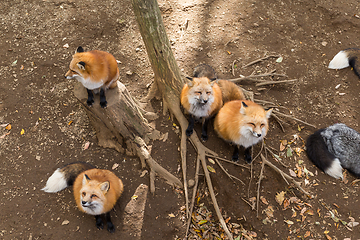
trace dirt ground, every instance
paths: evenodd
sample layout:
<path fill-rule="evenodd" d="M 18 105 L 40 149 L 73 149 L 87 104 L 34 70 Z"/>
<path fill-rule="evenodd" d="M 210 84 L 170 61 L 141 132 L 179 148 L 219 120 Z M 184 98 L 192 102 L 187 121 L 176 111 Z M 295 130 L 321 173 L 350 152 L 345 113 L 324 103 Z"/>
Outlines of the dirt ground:
<path fill-rule="evenodd" d="M 114 150 L 99 148 L 93 128 L 80 104 L 73 95 L 74 81 L 64 79 L 73 52 L 79 45 L 88 50 L 96 49 L 111 52 L 119 61 L 120 81 L 125 84 L 135 98 L 140 99 L 147 94 L 153 75 L 132 9 L 130 1 L 20 0 L 3 0 L 0 5 L 1 31 L 0 42 L 0 154 L 2 163 L 0 169 L 1 190 L 0 209 L 0 239 L 126 239 L 122 226 L 123 209 L 138 186 L 149 182 L 149 175 L 141 176 L 140 159 L 120 154 Z M 160 0 L 159 5 L 176 60 L 184 75 L 190 75 L 197 64 L 206 63 L 214 67 L 220 78 L 231 79 L 254 74 L 262 74 L 273 70 L 288 77 L 273 77 L 274 80 L 298 79 L 294 84 L 279 84 L 256 87 L 254 81 L 241 82 L 243 88 L 255 92 L 255 98 L 273 102 L 279 110 L 321 128 L 340 121 L 359 131 L 359 79 L 349 68 L 339 71 L 327 69 L 328 63 L 337 52 L 345 48 L 359 46 L 360 26 L 360 2 L 348 0 L 341 1 L 319 0 L 250 1 Z M 349 173 L 345 181 L 335 180 L 316 169 L 305 156 L 303 140 L 316 129 L 286 118 L 283 132 L 276 120 L 272 118 L 266 142 L 281 159 L 281 163 L 269 154 L 267 158 L 286 173 L 291 175 L 315 197 L 310 199 L 297 189 L 290 187 L 278 173 L 266 166 L 260 188 L 260 199 L 258 212 L 251 207 L 255 202 L 262 161 L 258 158 L 254 161 L 252 171 L 224 162 L 223 167 L 245 183 L 231 181 L 217 165 L 208 162 L 215 170 L 211 175 L 220 208 L 226 219 L 233 227 L 234 237 L 239 237 L 239 224 L 259 239 L 360 239 L 360 226 L 350 227 L 348 222 L 360 222 L 359 185 Z M 50 174 L 58 167 L 74 161 L 87 161 L 100 168 L 109 169 L 118 164 L 114 171 L 124 182 L 125 190 L 112 215 L 117 231 L 112 235 L 105 230 L 97 230 L 93 217 L 80 213 L 74 204 L 71 188 L 53 195 L 40 191 Z M 148 196 L 141 239 L 181 239 L 185 236 L 184 195 L 160 179 L 156 183 L 156 194 Z M 178 131 L 166 115 L 159 118 L 155 123 L 158 130 L 169 135 L 168 141 L 154 141 L 151 154 L 159 163 L 181 179 Z M 211 129 L 206 146 L 229 160 L 233 148 L 219 139 Z M 204 179 L 200 178 L 199 206 L 205 205 L 212 211 L 210 198 L 205 187 Z M 189 178 L 193 178 L 195 154 L 188 143 Z M 282 59 L 270 58 L 245 68 L 241 67 L 252 61 L 270 55 L 279 55 Z M 160 102 L 152 101 L 154 109 L 161 114 Z M 261 150 L 258 145 L 254 150 L 254 156 Z M 89 149 L 83 150 L 86 142 L 90 142 Z M 10 130 L 5 128 L 6 124 L 12 125 Z M 215 213 L 212 221 L 218 222 Z M 286 139 L 288 144 L 280 145 Z M 200 223 L 194 225 L 201 229 Z"/>

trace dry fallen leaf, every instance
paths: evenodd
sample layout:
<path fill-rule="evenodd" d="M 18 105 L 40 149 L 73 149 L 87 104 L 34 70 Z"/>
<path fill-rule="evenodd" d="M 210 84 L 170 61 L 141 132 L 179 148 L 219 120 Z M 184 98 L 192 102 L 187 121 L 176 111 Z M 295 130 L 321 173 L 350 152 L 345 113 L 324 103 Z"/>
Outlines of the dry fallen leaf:
<path fill-rule="evenodd" d="M 116 169 L 119 165 L 118 163 L 114 163 L 112 167 L 112 170 Z"/>
<path fill-rule="evenodd" d="M 25 130 L 23 128 L 20 133 L 22 136 L 25 132 Z"/>
<path fill-rule="evenodd" d="M 282 204 L 285 198 L 285 192 L 283 191 L 279 193 L 277 193 L 275 198 L 279 205 L 283 205 Z"/>
<path fill-rule="evenodd" d="M 292 221 L 288 220 L 284 220 L 284 222 L 288 224 L 290 228 L 290 225 L 293 225 L 295 223 Z"/>
<path fill-rule="evenodd" d="M 304 238 L 306 238 L 310 236 L 310 231 L 307 231 L 304 236 Z"/>
<path fill-rule="evenodd" d="M 273 216 L 274 210 L 272 206 L 271 205 L 267 207 L 263 212 L 265 212 L 266 215 L 270 218 L 274 217 Z"/>
<path fill-rule="evenodd" d="M 208 165 L 207 164 L 207 169 L 211 172 L 216 173 L 215 169 L 212 167 Z"/>
<path fill-rule="evenodd" d="M 90 145 L 90 142 L 89 141 L 85 143 L 83 149 L 84 150 L 88 149 Z"/>
<path fill-rule="evenodd" d="M 284 209 L 282 210 L 286 210 L 289 206 L 290 205 L 290 201 L 288 199 L 284 199 Z"/>
<path fill-rule="evenodd" d="M 176 216 L 172 213 L 171 213 L 167 215 L 171 218 L 174 218 Z"/>
<path fill-rule="evenodd" d="M 4 128 L 7 130 L 11 130 L 12 127 L 11 124 L 9 124 Z"/>
<path fill-rule="evenodd" d="M 62 223 L 62 225 L 66 225 L 70 223 L 69 222 L 68 220 L 64 220 Z"/>
<path fill-rule="evenodd" d="M 265 204 L 268 205 L 269 204 L 267 200 L 262 196 L 260 196 L 261 201 Z"/>
<path fill-rule="evenodd" d="M 209 158 L 208 157 L 208 161 L 213 164 L 215 164 L 215 161 L 213 159 Z"/>

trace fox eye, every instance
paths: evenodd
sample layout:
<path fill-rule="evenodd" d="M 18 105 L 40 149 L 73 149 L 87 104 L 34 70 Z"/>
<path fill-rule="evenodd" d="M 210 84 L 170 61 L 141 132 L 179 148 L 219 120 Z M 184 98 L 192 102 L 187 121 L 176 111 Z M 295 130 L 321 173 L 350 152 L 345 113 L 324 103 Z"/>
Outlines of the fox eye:
<path fill-rule="evenodd" d="M 210 95 L 212 93 L 210 92 L 206 92 L 207 95 Z"/>
<path fill-rule="evenodd" d="M 86 195 L 86 193 L 84 192 L 82 192 L 82 196 L 85 197 Z"/>
<path fill-rule="evenodd" d="M 265 126 L 265 124 L 261 124 L 260 128 L 261 126 L 261 128 Z"/>
<path fill-rule="evenodd" d="M 253 123 L 248 123 L 254 127 L 257 126 Z"/>
<path fill-rule="evenodd" d="M 91 198 L 96 198 L 98 196 L 94 194 L 93 195 L 92 193 Z"/>

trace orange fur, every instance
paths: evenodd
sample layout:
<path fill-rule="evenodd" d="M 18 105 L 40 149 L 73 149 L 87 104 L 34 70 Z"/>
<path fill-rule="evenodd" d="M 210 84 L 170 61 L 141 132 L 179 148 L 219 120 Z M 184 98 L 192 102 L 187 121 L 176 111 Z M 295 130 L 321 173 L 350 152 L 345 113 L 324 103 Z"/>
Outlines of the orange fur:
<path fill-rule="evenodd" d="M 206 100 L 210 100 L 210 98 L 213 98 L 213 102 L 210 103 L 208 107 L 204 112 L 204 114 L 198 114 L 202 117 L 208 118 L 214 115 L 219 111 L 223 104 L 222 100 L 222 96 L 220 88 L 216 82 L 212 82 L 206 77 L 199 78 L 195 78 L 190 82 L 184 85 L 181 93 L 180 100 L 182 105 L 186 112 L 198 117 L 196 112 L 194 112 L 193 107 L 195 100 L 193 99 L 202 98 Z"/>
<path fill-rule="evenodd" d="M 267 134 L 268 128 L 268 118 L 270 117 L 272 109 L 266 111 L 259 105 L 251 101 L 245 100 L 236 100 L 228 102 L 221 108 L 219 112 L 215 118 L 214 127 L 219 136 L 225 140 L 247 148 L 255 144 L 260 140 Z M 243 106 L 242 102 L 243 102 L 248 106 L 246 107 Z"/>
<path fill-rule="evenodd" d="M 118 66 L 116 60 L 112 54 L 105 52 L 97 50 L 86 52 L 77 52 L 74 54 L 69 66 L 69 70 L 64 77 L 71 77 L 75 75 L 79 75 L 89 84 L 87 85 L 82 82 L 85 87 L 93 91 L 95 88 L 92 89 L 87 87 L 93 83 L 102 83 L 101 87 L 105 87 L 107 89 L 116 87 L 116 81 L 119 76 L 119 71 Z M 85 65 L 84 69 L 79 68 L 78 63 L 84 61 Z"/>
<path fill-rule="evenodd" d="M 81 202 L 81 196 L 84 191 L 90 197 L 95 196 L 100 199 L 103 204 L 103 209 L 101 213 L 106 213 L 110 211 L 114 206 L 121 195 L 123 191 L 123 183 L 115 174 L 108 170 L 96 169 L 91 169 L 85 171 L 78 175 L 74 183 L 73 188 L 74 195 L 76 203 L 79 209 L 83 212 L 90 213 L 85 211 L 84 212 Z M 101 190 L 102 186 L 106 181 L 110 184 L 108 190 Z M 85 173 L 90 179 L 85 181 Z"/>
<path fill-rule="evenodd" d="M 245 100 L 245 96 L 243 92 L 240 88 L 239 86 L 232 82 L 227 80 L 216 80 L 221 90 L 222 94 L 222 99 L 224 104 L 229 101 L 236 100 Z"/>

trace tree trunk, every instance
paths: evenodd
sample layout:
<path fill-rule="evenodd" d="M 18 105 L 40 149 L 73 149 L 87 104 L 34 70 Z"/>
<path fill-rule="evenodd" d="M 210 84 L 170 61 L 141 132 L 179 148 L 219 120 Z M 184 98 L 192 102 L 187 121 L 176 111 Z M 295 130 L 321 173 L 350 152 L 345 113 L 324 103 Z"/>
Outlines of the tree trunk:
<path fill-rule="evenodd" d="M 133 8 L 147 52 L 155 77 L 155 81 L 149 94 L 147 100 L 155 96 L 157 92 L 162 96 L 164 109 L 164 114 L 168 110 L 173 114 L 181 126 L 182 132 L 180 148 L 182 163 L 184 189 L 187 215 L 190 219 L 188 194 L 186 176 L 186 142 L 187 138 L 185 133 L 188 123 L 180 108 L 180 95 L 184 82 L 181 78 L 180 72 L 172 52 L 162 19 L 159 7 L 156 0 L 132 0 Z M 204 172 L 207 173 L 205 153 L 216 155 L 216 154 L 202 145 L 196 134 L 192 134 L 190 140 L 198 152 L 198 156 L 202 162 Z M 232 235 L 228 229 L 219 209 L 211 183 L 210 177 L 207 177 L 207 183 L 209 188 L 212 193 L 211 196 L 217 215 L 221 224 L 229 239 L 233 239 Z"/>

